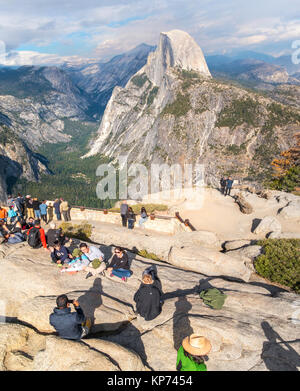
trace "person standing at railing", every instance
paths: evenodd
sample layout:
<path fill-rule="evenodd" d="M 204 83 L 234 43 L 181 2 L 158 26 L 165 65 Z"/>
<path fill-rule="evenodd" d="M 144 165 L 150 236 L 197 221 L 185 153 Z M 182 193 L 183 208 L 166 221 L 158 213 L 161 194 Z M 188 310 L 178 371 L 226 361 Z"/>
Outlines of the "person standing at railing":
<path fill-rule="evenodd" d="M 62 220 L 61 219 L 61 212 L 60 207 L 61 201 L 58 199 L 55 200 L 53 205 L 55 214 L 58 221 Z"/>
<path fill-rule="evenodd" d="M 122 220 L 122 224 L 124 228 L 125 227 L 127 226 L 127 219 L 128 209 L 128 205 L 126 200 L 123 200 L 123 201 L 120 206 L 120 212 Z"/>
<path fill-rule="evenodd" d="M 145 222 L 148 220 L 148 215 L 146 210 L 145 207 L 142 207 L 141 210 L 141 216 L 139 221 L 139 225 L 141 228 L 145 228 L 144 227 Z"/>
<path fill-rule="evenodd" d="M 66 201 L 62 198 L 60 198 L 61 203 L 60 206 L 60 211 L 62 214 L 65 222 L 66 221 L 70 221 L 71 219 L 70 214 L 70 210 L 68 202 Z"/>
<path fill-rule="evenodd" d="M 127 215 L 128 221 L 128 229 L 132 229 L 134 228 L 134 224 L 136 220 L 136 216 L 131 206 L 130 208 L 129 206 Z"/>

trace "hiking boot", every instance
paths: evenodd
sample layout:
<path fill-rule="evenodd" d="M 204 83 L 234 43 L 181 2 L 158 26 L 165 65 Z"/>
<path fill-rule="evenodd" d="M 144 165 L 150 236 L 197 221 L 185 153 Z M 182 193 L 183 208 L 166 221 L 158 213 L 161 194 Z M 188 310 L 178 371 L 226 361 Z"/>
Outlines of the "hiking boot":
<path fill-rule="evenodd" d="M 85 279 L 87 279 L 92 276 L 92 273 L 90 272 L 86 275 Z"/>
<path fill-rule="evenodd" d="M 127 278 L 126 277 L 122 277 L 122 281 L 125 282 L 127 282 Z"/>

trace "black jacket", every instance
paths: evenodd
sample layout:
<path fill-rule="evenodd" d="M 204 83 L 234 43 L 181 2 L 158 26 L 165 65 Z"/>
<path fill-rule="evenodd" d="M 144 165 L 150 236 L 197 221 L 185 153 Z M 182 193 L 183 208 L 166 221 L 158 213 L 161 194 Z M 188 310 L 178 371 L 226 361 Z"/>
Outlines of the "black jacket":
<path fill-rule="evenodd" d="M 136 309 L 139 314 L 147 321 L 153 320 L 161 313 L 162 307 L 162 293 L 160 289 L 154 281 L 152 284 L 146 284 L 142 283 L 139 289 L 134 296 L 134 300 L 136 303 Z"/>
<path fill-rule="evenodd" d="M 108 268 L 118 269 L 122 268 L 128 270 L 130 269 L 129 264 L 128 257 L 127 253 L 124 252 L 122 258 L 118 258 L 117 254 L 116 256 L 115 254 L 112 259 L 110 264 L 109 264 Z"/>
<path fill-rule="evenodd" d="M 52 247 L 53 247 L 56 241 L 57 241 L 62 245 L 63 245 L 65 240 L 65 236 L 62 234 L 62 230 L 60 228 L 58 229 L 49 229 L 47 232 L 47 244 Z"/>
<path fill-rule="evenodd" d="M 36 200 L 35 199 L 32 203 L 33 208 L 35 211 L 39 211 L 40 210 L 39 207 L 41 203 L 40 201 Z"/>
<path fill-rule="evenodd" d="M 50 315 L 49 319 L 50 323 L 55 329 L 58 333 L 60 337 L 66 339 L 77 340 L 81 338 L 82 332 L 82 324 L 85 320 L 85 316 L 81 308 L 82 307 L 75 307 L 76 312 L 71 312 L 71 308 L 67 308 L 63 309 L 54 308 L 54 312 Z"/>

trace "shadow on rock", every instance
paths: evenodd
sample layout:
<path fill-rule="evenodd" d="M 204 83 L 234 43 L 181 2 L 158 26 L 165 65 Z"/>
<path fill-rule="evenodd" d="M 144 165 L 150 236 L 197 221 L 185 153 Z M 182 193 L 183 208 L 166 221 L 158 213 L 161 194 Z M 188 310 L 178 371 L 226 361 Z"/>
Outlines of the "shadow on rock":
<path fill-rule="evenodd" d="M 257 228 L 259 224 L 262 220 L 263 219 L 256 218 L 254 220 L 253 218 L 252 224 L 251 231 L 253 234 L 256 228 Z"/>
<path fill-rule="evenodd" d="M 190 321 L 188 315 L 189 311 L 192 309 L 192 305 L 189 302 L 185 296 L 180 296 L 180 290 L 178 290 L 178 299 L 175 305 L 176 308 L 173 317 L 173 335 L 174 347 L 177 351 L 180 347 L 184 338 L 192 334 L 193 334 L 193 330 L 190 324 Z"/>
<path fill-rule="evenodd" d="M 261 324 L 261 325 L 267 339 L 263 344 L 263 348 L 261 356 L 267 368 L 271 371 L 298 371 L 298 367 L 300 366 L 300 357 L 296 350 L 289 343 L 295 342 L 299 342 L 299 340 L 295 341 L 284 341 L 276 331 L 272 328 L 268 322 L 264 321 Z"/>
<path fill-rule="evenodd" d="M 93 285 L 84 295 L 80 296 L 78 300 L 80 305 L 82 308 L 86 317 L 91 319 L 92 323 L 93 324 L 94 324 L 95 318 L 95 313 L 96 309 L 100 307 L 102 304 L 102 283 L 100 278 L 96 278 Z"/>

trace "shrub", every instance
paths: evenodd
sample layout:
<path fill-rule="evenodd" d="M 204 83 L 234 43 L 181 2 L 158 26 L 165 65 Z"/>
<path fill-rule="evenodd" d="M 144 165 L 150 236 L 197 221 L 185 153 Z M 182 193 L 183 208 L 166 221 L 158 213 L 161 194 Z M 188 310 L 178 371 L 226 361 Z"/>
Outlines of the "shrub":
<path fill-rule="evenodd" d="M 179 117 L 186 115 L 191 108 L 191 105 L 189 95 L 183 95 L 179 92 L 174 102 L 166 105 L 162 112 L 162 115 L 165 115 L 170 114 L 175 116 L 176 118 Z"/>
<path fill-rule="evenodd" d="M 220 113 L 218 120 L 216 123 L 216 127 L 226 127 L 233 128 L 242 124 L 246 123 L 253 126 L 257 126 L 257 115 L 259 104 L 253 100 L 248 98 L 244 100 L 233 100 L 229 106 L 224 108 Z"/>
<path fill-rule="evenodd" d="M 258 241 L 258 245 L 264 246 L 264 253 L 257 258 L 254 265 L 258 274 L 273 282 L 279 283 L 289 287 L 297 293 L 300 293 L 300 239 L 267 239 Z"/>
<path fill-rule="evenodd" d="M 92 233 L 92 225 L 86 222 L 80 223 L 82 224 L 75 225 L 72 223 L 67 223 L 63 222 L 60 226 L 63 232 L 67 237 L 79 239 L 85 241 L 89 241 Z"/>
<path fill-rule="evenodd" d="M 148 79 L 149 80 L 146 74 L 144 72 L 143 74 L 134 76 L 131 80 L 133 84 L 134 84 L 138 87 L 142 87 L 145 83 Z"/>
<path fill-rule="evenodd" d="M 145 258 L 151 259 L 156 261 L 160 261 L 160 258 L 155 255 L 157 254 L 152 253 L 148 253 L 147 250 L 140 250 L 139 252 L 138 250 L 138 255 L 139 255 Z"/>

